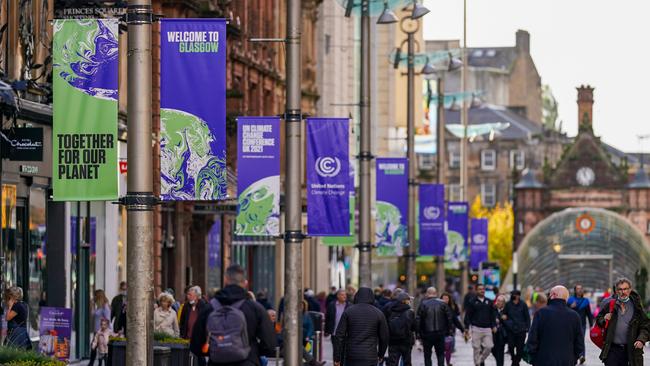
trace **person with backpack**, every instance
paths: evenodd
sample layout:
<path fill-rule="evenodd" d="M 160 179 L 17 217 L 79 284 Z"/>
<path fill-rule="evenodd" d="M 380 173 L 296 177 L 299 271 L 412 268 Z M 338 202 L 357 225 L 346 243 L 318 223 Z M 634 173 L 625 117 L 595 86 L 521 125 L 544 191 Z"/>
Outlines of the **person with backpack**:
<path fill-rule="evenodd" d="M 362 286 L 355 295 L 354 304 L 345 310 L 340 320 L 333 339 L 334 353 L 334 365 L 339 366 L 343 364 L 347 366 L 373 366 L 382 361 L 388 345 L 389 333 L 387 322 L 382 312 L 374 306 L 375 299 L 372 289 Z"/>
<path fill-rule="evenodd" d="M 650 338 L 650 321 L 643 310 L 641 299 L 638 293 L 633 290 L 631 281 L 625 278 L 621 278 L 616 282 L 615 287 L 616 294 L 603 302 L 596 320 L 599 326 L 605 328 L 605 341 L 601 351 L 600 358 L 606 366 L 643 366 L 643 349 L 645 344 Z"/>
<path fill-rule="evenodd" d="M 260 355 L 273 356 L 276 345 L 276 338 L 272 323 L 263 306 L 255 301 L 247 299 L 247 282 L 244 269 L 240 266 L 235 264 L 226 269 L 225 278 L 225 287 L 217 293 L 210 302 L 210 306 L 201 313 L 194 327 L 190 342 L 190 349 L 193 354 L 209 358 L 208 366 L 260 366 Z M 231 342 L 219 342 L 223 339 L 229 339 Z"/>
<path fill-rule="evenodd" d="M 422 340 L 424 355 L 425 366 L 432 366 L 432 348 L 434 348 L 436 354 L 438 366 L 444 366 L 445 360 L 444 356 L 445 350 L 445 338 L 453 333 L 454 329 L 452 312 L 449 306 L 443 301 L 437 297 L 437 289 L 434 287 L 429 287 L 426 292 L 426 298 L 420 305 L 417 311 L 416 318 L 416 327 L 419 338 Z"/>
<path fill-rule="evenodd" d="M 398 366 L 401 358 L 404 366 L 411 366 L 411 353 L 415 340 L 414 334 L 416 329 L 415 314 L 411 308 L 411 301 L 410 297 L 406 292 L 402 292 L 397 296 L 397 301 L 390 310 L 390 314 L 388 319 L 389 335 L 389 342 L 387 366 Z"/>

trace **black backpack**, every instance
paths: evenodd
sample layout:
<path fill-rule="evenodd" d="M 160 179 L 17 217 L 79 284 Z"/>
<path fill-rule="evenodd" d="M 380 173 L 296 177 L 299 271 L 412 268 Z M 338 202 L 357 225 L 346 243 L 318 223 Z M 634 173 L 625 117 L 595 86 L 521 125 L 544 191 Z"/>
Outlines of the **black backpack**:
<path fill-rule="evenodd" d="M 411 338 L 411 328 L 408 321 L 408 313 L 412 310 L 408 310 L 403 312 L 391 312 L 388 323 L 389 327 L 389 334 L 391 340 L 407 340 Z"/>

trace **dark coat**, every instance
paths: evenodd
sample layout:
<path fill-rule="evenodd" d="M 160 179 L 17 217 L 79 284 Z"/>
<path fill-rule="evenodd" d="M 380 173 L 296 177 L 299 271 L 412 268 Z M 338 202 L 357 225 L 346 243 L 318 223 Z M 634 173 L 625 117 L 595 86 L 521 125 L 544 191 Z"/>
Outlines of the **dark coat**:
<path fill-rule="evenodd" d="M 407 339 L 396 339 L 393 334 L 390 334 L 390 326 L 389 329 L 389 343 L 392 347 L 393 345 L 406 346 L 410 346 L 414 345 L 415 341 L 416 323 L 416 319 L 415 314 L 410 305 L 402 303 L 397 303 L 392 306 L 388 320 L 389 320 L 393 317 L 400 316 L 404 316 L 401 314 L 406 313 L 406 324 L 409 330 L 409 334 L 412 335 Z"/>
<path fill-rule="evenodd" d="M 189 314 L 191 309 L 191 305 L 186 301 L 182 308 L 179 320 L 179 329 L 181 338 L 189 339 L 191 335 L 186 333 L 188 333 L 188 326 Z M 197 308 L 199 316 L 206 308 L 210 307 L 208 302 L 203 299 L 204 298 L 199 298 L 197 304 Z"/>
<path fill-rule="evenodd" d="M 636 292 L 632 291 L 630 298 L 634 306 L 634 313 L 628 329 L 627 344 L 628 357 L 631 366 L 643 366 L 643 349 L 637 349 L 633 346 L 636 341 L 640 341 L 645 344 L 650 339 L 650 321 L 643 310 L 640 297 Z M 606 359 L 614 339 L 617 320 L 618 316 L 619 306 L 616 305 L 607 329 L 605 336 L 605 343 L 600 355 L 601 361 Z M 599 326 L 604 327 L 606 322 L 604 318 L 609 311 L 609 301 L 616 301 L 616 297 L 603 301 L 598 315 L 596 321 Z"/>
<path fill-rule="evenodd" d="M 355 297 L 354 302 L 343 314 L 333 339 L 334 353 L 334 362 L 339 362 L 344 359 L 346 365 L 364 364 L 368 365 L 377 364 L 379 358 L 383 358 L 388 345 L 389 331 L 385 316 L 374 305 L 374 294 L 370 288 L 360 288 Z"/>
<path fill-rule="evenodd" d="M 336 305 L 338 301 L 336 300 L 329 303 L 327 307 L 326 315 L 325 320 L 325 334 L 332 334 L 334 333 L 336 318 Z M 351 305 L 347 300 L 345 304 L 345 310 Z"/>
<path fill-rule="evenodd" d="M 247 291 L 239 286 L 233 285 L 228 285 L 216 294 L 215 298 L 223 305 L 230 305 L 242 299 L 246 299 L 241 306 L 240 310 L 244 313 L 247 324 L 247 331 L 249 338 L 249 342 L 251 349 L 248 359 L 242 363 L 227 366 L 260 365 L 260 355 L 267 355 L 271 356 L 275 354 L 276 341 L 276 337 L 273 326 L 267 313 L 263 306 L 256 302 L 247 298 Z M 200 314 L 195 325 L 190 343 L 190 350 L 197 355 L 202 355 L 202 348 L 207 339 L 207 319 L 213 308 L 209 303 Z M 209 365 L 215 365 L 224 366 L 227 364 L 219 364 L 210 362 Z"/>
<path fill-rule="evenodd" d="M 532 357 L 532 364 L 539 366 L 571 366 L 575 365 L 580 356 L 584 354 L 585 348 L 581 322 L 577 313 L 568 307 L 565 300 L 559 299 L 551 299 L 547 306 L 538 310 L 534 317 L 526 345 L 528 350 Z"/>
<path fill-rule="evenodd" d="M 515 335 L 525 335 L 528 331 L 530 327 L 530 313 L 528 307 L 525 302 L 520 300 L 516 305 L 513 301 L 509 301 L 506 305 L 504 314 L 508 317 L 504 322 L 504 324 L 509 333 Z"/>

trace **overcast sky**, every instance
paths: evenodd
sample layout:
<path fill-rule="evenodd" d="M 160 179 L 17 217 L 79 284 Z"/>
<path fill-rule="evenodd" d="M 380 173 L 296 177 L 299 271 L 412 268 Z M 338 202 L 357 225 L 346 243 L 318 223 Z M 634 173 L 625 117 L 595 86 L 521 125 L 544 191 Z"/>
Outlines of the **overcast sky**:
<path fill-rule="evenodd" d="M 594 89 L 594 131 L 607 143 L 627 152 L 639 151 L 650 152 L 650 139 L 645 140 L 642 147 L 636 135 L 650 134 L 650 24 L 650 0 L 629 0 L 617 2 L 601 0 L 467 0 L 468 17 L 467 21 L 468 47 L 501 46 L 514 46 L 516 29 L 528 30 L 531 36 L 531 54 L 544 84 L 549 84 L 559 104 L 559 112 L 564 131 L 573 137 L 577 132 L 577 93 L 575 88 L 581 84 L 590 84 Z M 425 0 L 425 5 L 432 11 L 424 17 L 424 39 L 462 39 L 463 21 L 463 0 Z"/>

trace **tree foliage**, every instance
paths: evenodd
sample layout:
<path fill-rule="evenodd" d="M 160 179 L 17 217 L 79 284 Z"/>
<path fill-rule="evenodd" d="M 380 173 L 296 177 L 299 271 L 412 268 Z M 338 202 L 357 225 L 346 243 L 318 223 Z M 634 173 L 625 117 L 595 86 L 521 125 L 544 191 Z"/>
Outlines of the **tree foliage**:
<path fill-rule="evenodd" d="M 502 276 L 505 276 L 511 264 L 512 256 L 514 225 L 514 215 L 511 203 L 498 204 L 492 209 L 482 206 L 480 195 L 475 198 L 470 208 L 470 217 L 475 218 L 488 218 L 488 257 L 490 261 L 499 263 L 501 270 Z"/>

